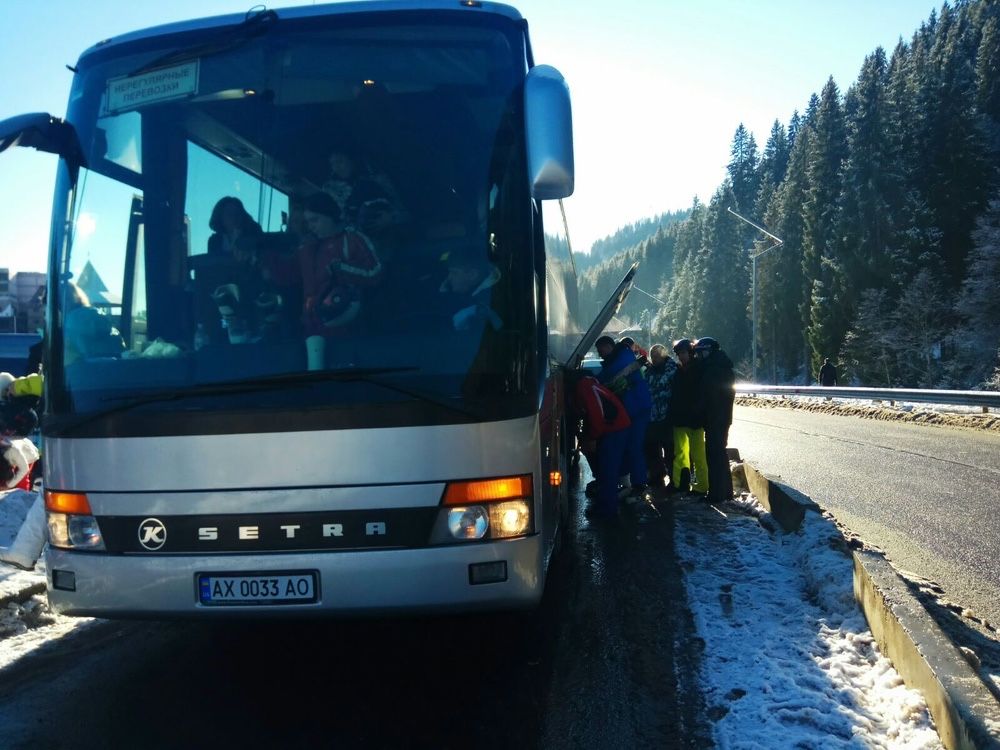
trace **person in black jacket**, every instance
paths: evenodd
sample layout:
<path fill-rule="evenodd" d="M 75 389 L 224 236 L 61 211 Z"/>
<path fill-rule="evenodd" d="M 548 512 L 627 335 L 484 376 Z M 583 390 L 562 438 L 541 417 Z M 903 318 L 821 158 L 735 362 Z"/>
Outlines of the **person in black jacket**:
<path fill-rule="evenodd" d="M 705 451 L 704 411 L 699 384 L 701 374 L 699 364 L 692 356 L 693 347 L 691 341 L 685 338 L 674 342 L 673 349 L 677 357 L 679 366 L 673 380 L 668 410 L 670 422 L 673 428 L 673 460 L 670 492 L 693 492 L 698 495 L 706 495 L 709 488 L 709 475 Z"/>
<path fill-rule="evenodd" d="M 692 345 L 694 356 L 700 367 L 700 376 L 698 386 L 704 411 L 705 440 L 709 479 L 708 498 L 710 502 L 720 502 L 733 499 L 733 488 L 727 453 L 728 433 L 733 419 L 734 389 L 735 376 L 732 362 L 713 337 L 702 337 Z"/>
<path fill-rule="evenodd" d="M 819 372 L 819 377 L 820 385 L 828 387 L 835 386 L 837 385 L 837 370 L 835 366 L 831 364 L 829 358 L 825 358 L 824 363 Z"/>

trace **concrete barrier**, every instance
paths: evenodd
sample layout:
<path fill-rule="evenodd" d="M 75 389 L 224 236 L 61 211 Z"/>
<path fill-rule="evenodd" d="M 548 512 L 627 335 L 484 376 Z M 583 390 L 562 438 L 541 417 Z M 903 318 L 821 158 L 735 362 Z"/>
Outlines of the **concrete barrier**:
<path fill-rule="evenodd" d="M 1000 750 L 1000 704 L 952 641 L 937 624 L 883 555 L 869 550 L 854 550 L 853 586 L 856 599 L 882 652 L 888 657 L 909 688 L 918 690 L 926 700 L 942 742 L 950 750 L 982 749 Z M 807 512 L 822 512 L 822 508 L 805 495 L 760 472 L 756 467 L 744 462 L 742 466 L 748 488 L 787 533 L 799 528 Z"/>

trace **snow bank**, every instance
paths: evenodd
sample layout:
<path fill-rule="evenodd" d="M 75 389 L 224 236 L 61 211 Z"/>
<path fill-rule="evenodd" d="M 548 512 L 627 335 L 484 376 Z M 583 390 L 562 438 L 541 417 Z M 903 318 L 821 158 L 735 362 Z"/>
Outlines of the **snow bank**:
<path fill-rule="evenodd" d="M 849 399 L 833 397 L 828 398 L 807 396 L 777 396 L 765 395 L 749 396 L 737 394 L 736 405 L 760 408 L 785 408 L 819 413 L 858 417 L 883 421 L 897 421 L 1000 432 L 1000 413 L 994 410 L 984 414 L 979 407 L 953 406 L 906 402 L 897 402 L 894 407 L 886 403 L 876 404 L 869 400 Z"/>

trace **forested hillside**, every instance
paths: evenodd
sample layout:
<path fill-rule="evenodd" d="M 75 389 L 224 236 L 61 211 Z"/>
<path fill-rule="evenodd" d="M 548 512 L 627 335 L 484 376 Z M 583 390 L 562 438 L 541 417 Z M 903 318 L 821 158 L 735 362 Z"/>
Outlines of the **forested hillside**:
<path fill-rule="evenodd" d="M 621 228 L 612 234 L 594 242 L 588 253 L 578 252 L 573 255 L 577 270 L 583 271 L 593 267 L 623 251 L 630 250 L 668 225 L 679 222 L 687 218 L 691 212 L 685 210 L 673 212 L 665 212 L 651 218 L 646 218 Z"/>
<path fill-rule="evenodd" d="M 646 241 L 588 271 L 581 283 L 581 306 L 587 311 L 633 258 L 644 262 L 639 285 L 667 303 L 662 306 L 643 294 L 630 296 L 625 312 L 635 323 L 648 316 L 656 340 L 712 334 L 748 372 L 751 347 L 751 252 L 762 253 L 757 265 L 759 378 L 779 382 L 805 382 L 814 377 L 824 356 L 838 363 L 847 380 L 866 385 L 973 387 L 996 381 L 1000 335 L 1000 194 L 996 171 L 1000 161 L 1000 3 L 980 0 L 941 6 L 907 42 L 901 41 L 889 55 L 879 47 L 866 58 L 855 82 L 843 93 L 832 78 L 786 124 L 776 120 L 762 151 L 742 124 L 735 130 L 727 178 L 707 203 L 695 202 L 688 220 L 663 228 Z M 727 212 L 728 207 L 762 224 L 785 242 L 780 247 Z"/>

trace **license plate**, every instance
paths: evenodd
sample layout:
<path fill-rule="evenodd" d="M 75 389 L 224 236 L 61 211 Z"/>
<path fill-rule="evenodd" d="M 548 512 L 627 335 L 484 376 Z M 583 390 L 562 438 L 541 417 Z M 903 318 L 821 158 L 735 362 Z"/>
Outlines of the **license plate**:
<path fill-rule="evenodd" d="M 307 603 L 316 601 L 316 573 L 299 573 L 293 574 L 283 573 L 281 574 L 261 574 L 232 576 L 203 574 L 198 579 L 199 597 L 201 604 L 214 606 L 235 605 Z"/>

